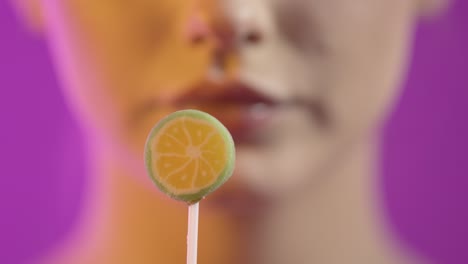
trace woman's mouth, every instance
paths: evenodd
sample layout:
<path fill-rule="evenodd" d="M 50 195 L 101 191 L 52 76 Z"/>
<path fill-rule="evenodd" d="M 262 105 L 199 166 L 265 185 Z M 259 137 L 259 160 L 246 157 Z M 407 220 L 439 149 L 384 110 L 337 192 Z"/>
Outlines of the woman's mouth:
<path fill-rule="evenodd" d="M 309 100 L 302 98 L 297 98 L 278 100 L 259 92 L 254 88 L 244 83 L 232 81 L 219 83 L 208 81 L 203 81 L 192 87 L 185 93 L 171 97 L 154 97 L 143 104 L 135 114 L 136 118 L 140 119 L 149 113 L 160 112 L 170 112 L 183 109 L 197 109 L 208 113 L 212 115 L 222 122 L 231 133 L 236 144 L 239 145 L 243 144 L 258 145 L 268 140 L 265 136 L 265 132 L 274 116 L 281 111 L 292 108 L 300 108 L 304 111 L 308 112 L 315 123 L 321 127 L 325 128 L 329 126 L 329 119 L 328 112 L 320 100 Z"/>
<path fill-rule="evenodd" d="M 268 121 L 273 115 L 273 110 L 277 104 L 274 101 L 265 95 L 256 92 L 253 88 L 241 83 L 230 83 L 225 85 L 214 87 L 214 89 L 205 89 L 202 87 L 197 87 L 186 94 L 178 98 L 174 103 L 178 108 L 191 108 L 204 111 L 214 116 L 218 119 L 225 125 L 232 135 L 236 144 L 241 144 L 248 143 L 253 144 L 259 140 L 258 134 L 262 127 L 264 127 Z"/>
<path fill-rule="evenodd" d="M 197 109 L 209 113 L 221 121 L 231 133 L 236 144 L 256 144 L 260 143 L 262 137 L 260 132 L 274 115 L 274 110 L 278 104 L 266 95 L 261 94 L 251 87 L 245 84 L 238 82 L 221 83 L 203 82 L 197 85 L 192 87 L 186 93 L 170 98 L 154 97 L 142 104 L 135 114 L 136 120 L 140 120 L 150 113 L 159 112 L 170 112 L 183 109 Z"/>

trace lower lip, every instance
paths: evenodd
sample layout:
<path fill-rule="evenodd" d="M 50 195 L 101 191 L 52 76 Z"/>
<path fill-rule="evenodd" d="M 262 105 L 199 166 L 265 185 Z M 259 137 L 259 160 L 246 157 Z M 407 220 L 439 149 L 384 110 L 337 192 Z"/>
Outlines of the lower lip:
<path fill-rule="evenodd" d="M 246 111 L 245 118 L 245 127 L 240 131 L 234 132 L 233 133 L 233 138 L 239 142 L 237 143 L 251 143 L 249 144 L 259 143 L 262 138 L 265 138 L 263 134 L 267 129 L 269 123 L 273 117 L 275 112 L 275 107 L 271 105 L 267 105 L 260 103 L 253 105 Z"/>
<path fill-rule="evenodd" d="M 253 215 L 262 211 L 260 210 L 267 208 L 269 203 L 265 197 L 260 197 L 245 189 L 233 190 L 226 190 L 221 188 L 221 189 L 211 195 L 206 199 L 207 205 L 215 209 L 219 209 L 228 210 L 233 213 L 244 215 Z"/>
<path fill-rule="evenodd" d="M 274 115 L 274 106 L 261 103 L 255 103 L 257 104 L 239 105 L 227 105 L 215 107 L 201 107 L 198 109 L 208 112 L 218 119 L 224 124 L 231 134 L 236 144 L 254 144 L 259 143 L 262 130 L 266 129 L 268 123 Z"/>

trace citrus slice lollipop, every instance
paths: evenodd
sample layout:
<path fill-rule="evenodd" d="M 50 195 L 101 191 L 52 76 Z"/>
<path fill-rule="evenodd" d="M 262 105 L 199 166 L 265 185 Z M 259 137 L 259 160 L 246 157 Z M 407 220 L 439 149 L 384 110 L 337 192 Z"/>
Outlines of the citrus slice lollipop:
<path fill-rule="evenodd" d="M 229 132 L 217 119 L 206 113 L 196 110 L 181 110 L 168 115 L 155 125 L 148 137 L 145 148 L 145 161 L 147 170 L 150 176 L 160 190 L 172 198 L 194 204 L 223 184 L 232 174 L 234 168 L 235 156 L 234 142 Z"/>

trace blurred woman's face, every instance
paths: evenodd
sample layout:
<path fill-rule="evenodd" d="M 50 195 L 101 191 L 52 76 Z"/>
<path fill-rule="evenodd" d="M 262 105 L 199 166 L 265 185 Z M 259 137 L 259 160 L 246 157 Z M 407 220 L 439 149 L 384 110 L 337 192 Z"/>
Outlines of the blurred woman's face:
<path fill-rule="evenodd" d="M 59 71 L 65 82 L 65 92 L 70 103 L 82 121 L 120 151 L 143 163 L 142 153 L 146 137 L 152 126 L 164 115 L 181 108 L 196 108 L 204 110 L 219 118 L 233 133 L 237 148 L 236 172 L 239 178 L 252 189 L 270 194 L 276 194 L 312 183 L 315 177 L 353 143 L 369 135 L 383 116 L 396 90 L 406 55 L 406 51 L 414 16 L 414 2 L 406 0 L 247 0 L 200 1 L 199 5 L 189 0 L 53 0 L 43 1 L 46 20 L 46 28 Z"/>

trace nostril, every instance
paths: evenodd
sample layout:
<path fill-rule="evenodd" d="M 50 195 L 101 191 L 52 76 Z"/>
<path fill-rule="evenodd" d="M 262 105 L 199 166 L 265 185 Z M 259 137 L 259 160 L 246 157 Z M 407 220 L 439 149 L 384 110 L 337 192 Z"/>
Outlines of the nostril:
<path fill-rule="evenodd" d="M 260 31 L 255 30 L 251 30 L 246 33 L 243 38 L 243 42 L 249 44 L 258 44 L 263 40 L 263 36 Z"/>
<path fill-rule="evenodd" d="M 205 42 L 206 38 L 206 36 L 202 34 L 198 34 L 191 36 L 190 41 L 193 44 L 200 44 L 204 42 Z"/>

